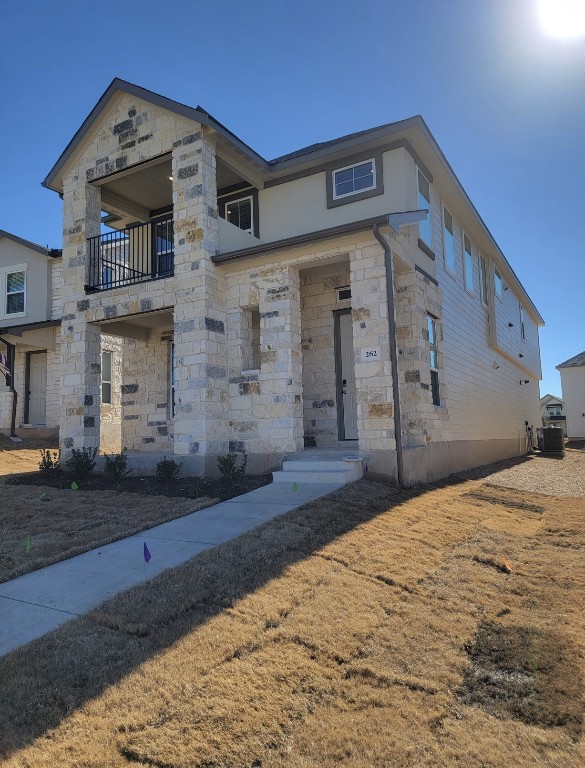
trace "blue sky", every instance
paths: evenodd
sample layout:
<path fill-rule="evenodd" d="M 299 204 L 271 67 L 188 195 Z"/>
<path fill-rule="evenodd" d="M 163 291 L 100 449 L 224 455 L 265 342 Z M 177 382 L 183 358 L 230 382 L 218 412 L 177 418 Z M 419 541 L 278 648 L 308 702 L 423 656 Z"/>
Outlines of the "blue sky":
<path fill-rule="evenodd" d="M 1 228 L 51 247 L 61 246 L 61 210 L 59 197 L 39 184 L 112 79 L 117 76 L 193 106 L 199 103 L 263 156 L 271 158 L 308 144 L 421 113 L 460 179 L 547 323 L 541 332 L 543 371 L 542 392 L 561 393 L 556 364 L 585 349 L 585 257 L 583 241 L 585 156 L 585 38 L 567 40 L 550 37 L 540 27 L 536 0 L 311 0 L 250 0 L 246 3 L 175 0 L 170 4 L 103 0 L 96 4 L 58 0 L 54 3 L 4 0 L 0 54 Z"/>

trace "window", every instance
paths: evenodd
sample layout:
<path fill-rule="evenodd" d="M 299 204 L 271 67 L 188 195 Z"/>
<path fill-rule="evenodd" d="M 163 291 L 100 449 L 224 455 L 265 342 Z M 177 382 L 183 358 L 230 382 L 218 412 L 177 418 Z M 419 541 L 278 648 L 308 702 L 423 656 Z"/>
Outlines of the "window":
<path fill-rule="evenodd" d="M 166 219 L 154 222 L 154 231 L 156 254 L 156 258 L 155 273 L 157 277 L 161 277 L 168 276 L 173 274 L 174 260 L 174 245 L 173 222 L 172 218 Z"/>
<path fill-rule="evenodd" d="M 12 317 L 25 315 L 26 309 L 26 264 L 0 268 L 0 317 Z"/>
<path fill-rule="evenodd" d="M 483 304 L 487 306 L 488 301 L 487 290 L 487 269 L 486 262 L 483 256 L 480 256 L 480 284 L 481 300 Z"/>
<path fill-rule="evenodd" d="M 464 273 L 465 287 L 470 293 L 474 293 L 473 268 L 473 259 L 471 243 L 469 239 L 466 234 L 463 235 L 464 255 Z"/>
<path fill-rule="evenodd" d="M 171 419 L 175 417 L 175 343 L 171 341 L 169 353 L 169 380 L 170 402 L 170 406 L 168 409 Z"/>
<path fill-rule="evenodd" d="M 429 214 L 423 221 L 419 222 L 419 239 L 430 248 L 432 247 L 432 226 L 431 221 L 432 217 L 431 206 L 430 186 L 429 182 L 418 168 L 418 200 L 417 204 L 419 210 L 428 210 Z"/>
<path fill-rule="evenodd" d="M 427 326 L 429 346 L 430 356 L 431 389 L 433 406 L 439 406 L 440 404 L 438 365 L 437 337 L 436 332 L 436 319 L 427 314 Z"/>
<path fill-rule="evenodd" d="M 333 200 L 337 199 L 376 188 L 376 172 L 374 158 L 365 162 L 353 165 L 334 171 L 333 172 Z"/>
<path fill-rule="evenodd" d="M 226 203 L 225 208 L 225 214 L 227 221 L 241 229 L 252 234 L 253 222 L 252 201 L 252 197 L 250 196 Z"/>
<path fill-rule="evenodd" d="M 112 386 L 111 382 L 112 378 L 112 352 L 108 351 L 103 351 L 102 354 L 101 375 L 102 381 L 102 404 L 112 404 Z"/>
<path fill-rule="evenodd" d="M 242 308 L 242 370 L 260 370 L 261 366 L 260 343 L 260 313 L 258 307 Z"/>
<path fill-rule="evenodd" d="M 444 231 L 444 250 L 445 264 L 448 270 L 455 273 L 455 254 L 454 231 L 453 220 L 451 215 L 447 209 L 443 207 Z"/>
<path fill-rule="evenodd" d="M 501 298 L 502 294 L 503 286 L 503 282 L 499 272 L 496 268 L 494 271 L 494 287 L 495 295 Z"/>
<path fill-rule="evenodd" d="M 524 318 L 523 307 L 520 303 L 519 305 L 519 309 L 520 329 L 521 338 L 524 342 L 525 338 L 525 327 Z"/>

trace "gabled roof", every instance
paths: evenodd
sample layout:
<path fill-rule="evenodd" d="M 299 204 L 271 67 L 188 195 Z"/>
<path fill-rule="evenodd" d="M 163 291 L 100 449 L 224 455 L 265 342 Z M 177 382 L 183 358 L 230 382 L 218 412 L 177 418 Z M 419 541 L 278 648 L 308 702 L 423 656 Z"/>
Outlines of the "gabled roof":
<path fill-rule="evenodd" d="M 266 186 L 277 182 L 287 174 L 302 169 L 302 173 L 321 170 L 319 163 L 337 153 L 345 153 L 396 139 L 406 146 L 420 168 L 432 178 L 427 168 L 429 161 L 419 157 L 422 151 L 436 166 L 461 198 L 466 208 L 479 224 L 481 231 L 505 269 L 509 280 L 519 293 L 519 297 L 538 325 L 544 325 L 544 321 L 485 223 L 470 199 L 424 120 L 420 115 L 314 144 L 268 161 L 252 149 L 200 106 L 193 108 L 116 77 L 104 93 L 65 149 L 43 182 L 44 186 L 60 192 L 58 181 L 60 171 L 97 120 L 109 101 L 117 91 L 124 92 L 213 129 L 226 141 L 264 173 Z M 410 139 L 419 144 L 422 150 L 416 150 L 410 143 Z"/>
<path fill-rule="evenodd" d="M 564 404 L 564 402 L 562 398 L 550 394 L 546 394 L 540 398 L 540 402 L 541 406 L 545 405 L 551 401 L 552 400 L 558 401 L 560 404 Z"/>
<path fill-rule="evenodd" d="M 43 255 L 48 256 L 49 252 L 47 248 L 40 245 L 24 239 L 17 236 L 4 230 L 0 229 L 0 238 L 6 238 L 37 252 Z"/>
<path fill-rule="evenodd" d="M 557 369 L 575 367 L 585 366 L 585 351 L 584 351 L 556 366 Z"/>

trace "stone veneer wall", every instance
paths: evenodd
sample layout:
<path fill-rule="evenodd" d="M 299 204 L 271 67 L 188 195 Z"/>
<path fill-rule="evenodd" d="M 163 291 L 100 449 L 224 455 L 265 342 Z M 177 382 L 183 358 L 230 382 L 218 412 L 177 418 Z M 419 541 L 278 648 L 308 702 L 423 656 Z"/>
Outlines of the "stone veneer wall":
<path fill-rule="evenodd" d="M 308 269 L 301 272 L 301 298 L 304 428 L 305 447 L 329 448 L 347 444 L 338 440 L 336 371 L 335 367 L 334 310 L 351 309 L 351 300 L 337 301 L 337 289 L 350 284 L 349 263 L 333 265 L 327 269 Z"/>
<path fill-rule="evenodd" d="M 170 361 L 170 353 L 173 336 L 173 328 L 153 330 L 148 341 L 125 339 L 123 346 L 124 362 L 120 387 L 121 395 L 122 428 L 121 435 L 122 446 L 131 451 L 162 451 L 173 452 L 173 420 L 171 416 Z"/>
<path fill-rule="evenodd" d="M 448 439 L 448 412 L 445 406 L 447 396 L 444 373 L 442 341 L 442 312 L 440 288 L 418 271 L 413 270 L 395 275 L 395 293 L 396 327 L 403 443 L 404 447 L 425 446 L 428 442 Z M 428 341 L 427 314 L 436 318 L 436 327 L 438 347 L 438 365 L 441 406 L 433 406 L 432 399 L 430 368 L 430 350 Z"/>
<path fill-rule="evenodd" d="M 119 453 L 122 448 L 122 425 L 121 390 L 122 380 L 124 340 L 118 337 L 102 334 L 101 341 L 102 352 L 107 351 L 112 352 L 111 404 L 100 402 L 100 453 Z"/>

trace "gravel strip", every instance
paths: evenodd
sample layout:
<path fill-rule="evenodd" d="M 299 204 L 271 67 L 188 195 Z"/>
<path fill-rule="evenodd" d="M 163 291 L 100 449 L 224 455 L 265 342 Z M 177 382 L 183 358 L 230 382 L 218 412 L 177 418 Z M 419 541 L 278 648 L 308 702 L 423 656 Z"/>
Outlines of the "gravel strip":
<path fill-rule="evenodd" d="M 517 459 L 507 460 L 454 475 L 451 479 L 459 480 L 472 479 L 484 479 L 487 484 L 547 495 L 563 497 L 585 497 L 585 450 L 568 449 L 563 458 L 539 453 Z"/>

